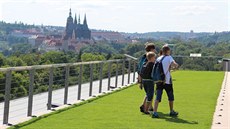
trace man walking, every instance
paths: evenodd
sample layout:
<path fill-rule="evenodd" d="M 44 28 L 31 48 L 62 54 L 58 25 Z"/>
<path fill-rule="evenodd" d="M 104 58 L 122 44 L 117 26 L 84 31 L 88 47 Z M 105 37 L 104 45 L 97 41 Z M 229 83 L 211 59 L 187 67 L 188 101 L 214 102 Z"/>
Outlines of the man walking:
<path fill-rule="evenodd" d="M 175 112 L 173 107 L 174 101 L 174 97 L 173 88 L 172 79 L 170 71 L 170 67 L 174 67 L 177 68 L 178 66 L 178 65 L 170 55 L 171 52 L 169 47 L 166 44 L 162 49 L 162 55 L 159 57 L 158 57 L 156 61 L 161 61 L 162 63 L 163 69 L 165 76 L 165 82 L 157 84 L 156 93 L 156 99 L 154 105 L 154 113 L 152 115 L 153 118 L 157 118 L 159 117 L 157 111 L 159 102 L 161 101 L 163 90 L 165 90 L 167 94 L 168 98 L 170 111 L 169 115 L 172 116 L 177 116 L 178 114 L 178 112 Z"/>

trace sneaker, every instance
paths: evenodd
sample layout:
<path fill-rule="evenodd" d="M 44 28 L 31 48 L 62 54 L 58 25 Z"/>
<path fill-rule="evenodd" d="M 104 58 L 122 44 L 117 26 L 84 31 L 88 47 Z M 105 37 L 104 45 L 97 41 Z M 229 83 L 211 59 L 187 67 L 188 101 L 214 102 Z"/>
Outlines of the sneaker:
<path fill-rule="evenodd" d="M 153 109 L 149 109 L 149 112 L 153 112 Z"/>
<path fill-rule="evenodd" d="M 144 114 L 149 115 L 151 113 L 149 112 L 144 112 Z"/>
<path fill-rule="evenodd" d="M 157 112 L 155 112 L 152 114 L 152 118 L 159 118 L 159 116 Z"/>
<path fill-rule="evenodd" d="M 178 116 L 179 113 L 174 111 L 174 110 L 169 113 L 170 116 L 175 116 L 173 117 Z"/>
<path fill-rule="evenodd" d="M 144 106 L 142 104 L 140 107 L 140 112 L 144 112 Z"/>

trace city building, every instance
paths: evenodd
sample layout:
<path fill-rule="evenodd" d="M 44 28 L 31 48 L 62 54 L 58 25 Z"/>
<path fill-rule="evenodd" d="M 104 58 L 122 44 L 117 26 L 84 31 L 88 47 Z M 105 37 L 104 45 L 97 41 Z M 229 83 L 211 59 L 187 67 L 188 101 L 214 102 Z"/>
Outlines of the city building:
<path fill-rule="evenodd" d="M 125 38 L 121 33 L 112 31 L 92 31 L 91 36 L 94 41 L 104 41 L 118 43 L 126 43 L 129 41 L 125 39 Z"/>

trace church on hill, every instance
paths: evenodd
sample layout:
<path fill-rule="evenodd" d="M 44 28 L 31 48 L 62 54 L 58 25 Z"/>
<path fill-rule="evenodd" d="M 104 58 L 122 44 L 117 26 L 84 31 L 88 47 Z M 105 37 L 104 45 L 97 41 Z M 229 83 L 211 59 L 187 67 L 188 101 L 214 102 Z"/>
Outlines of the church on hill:
<path fill-rule="evenodd" d="M 90 40 L 91 38 L 91 32 L 88 27 L 86 16 L 86 14 L 84 17 L 83 24 L 81 24 L 80 16 L 79 14 L 78 19 L 77 21 L 77 17 L 75 13 L 75 18 L 73 19 L 71 10 L 70 8 L 69 17 L 67 19 L 66 27 L 65 31 L 64 40 L 74 39 L 75 40 Z"/>

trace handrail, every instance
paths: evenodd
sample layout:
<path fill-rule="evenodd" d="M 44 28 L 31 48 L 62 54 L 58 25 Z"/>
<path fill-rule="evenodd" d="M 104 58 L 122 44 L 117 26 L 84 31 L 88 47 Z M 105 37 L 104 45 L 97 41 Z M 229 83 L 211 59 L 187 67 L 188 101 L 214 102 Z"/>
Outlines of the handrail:
<path fill-rule="evenodd" d="M 123 60 L 121 59 L 117 59 L 115 60 L 99 61 L 93 61 L 85 62 L 69 63 L 54 64 L 46 65 L 40 65 L 26 66 L 10 67 L 4 68 L 0 68 L 0 72 L 15 71 L 21 71 L 35 69 L 42 69 L 54 67 L 55 68 L 69 66 L 85 65 L 94 64 L 105 63 L 114 62 L 118 62 Z M 127 59 L 125 60 L 129 60 L 131 59 Z"/>
<path fill-rule="evenodd" d="M 206 56 L 194 57 L 188 56 L 176 55 L 172 55 L 173 57 L 182 58 L 187 58 L 185 57 L 190 58 L 218 58 L 222 59 L 224 57 L 218 56 Z"/>
<path fill-rule="evenodd" d="M 230 61 L 230 58 L 223 58 L 223 61 Z"/>
<path fill-rule="evenodd" d="M 132 56 L 127 54 L 123 54 L 128 58 L 130 58 L 134 60 L 138 60 L 138 58 Z"/>

